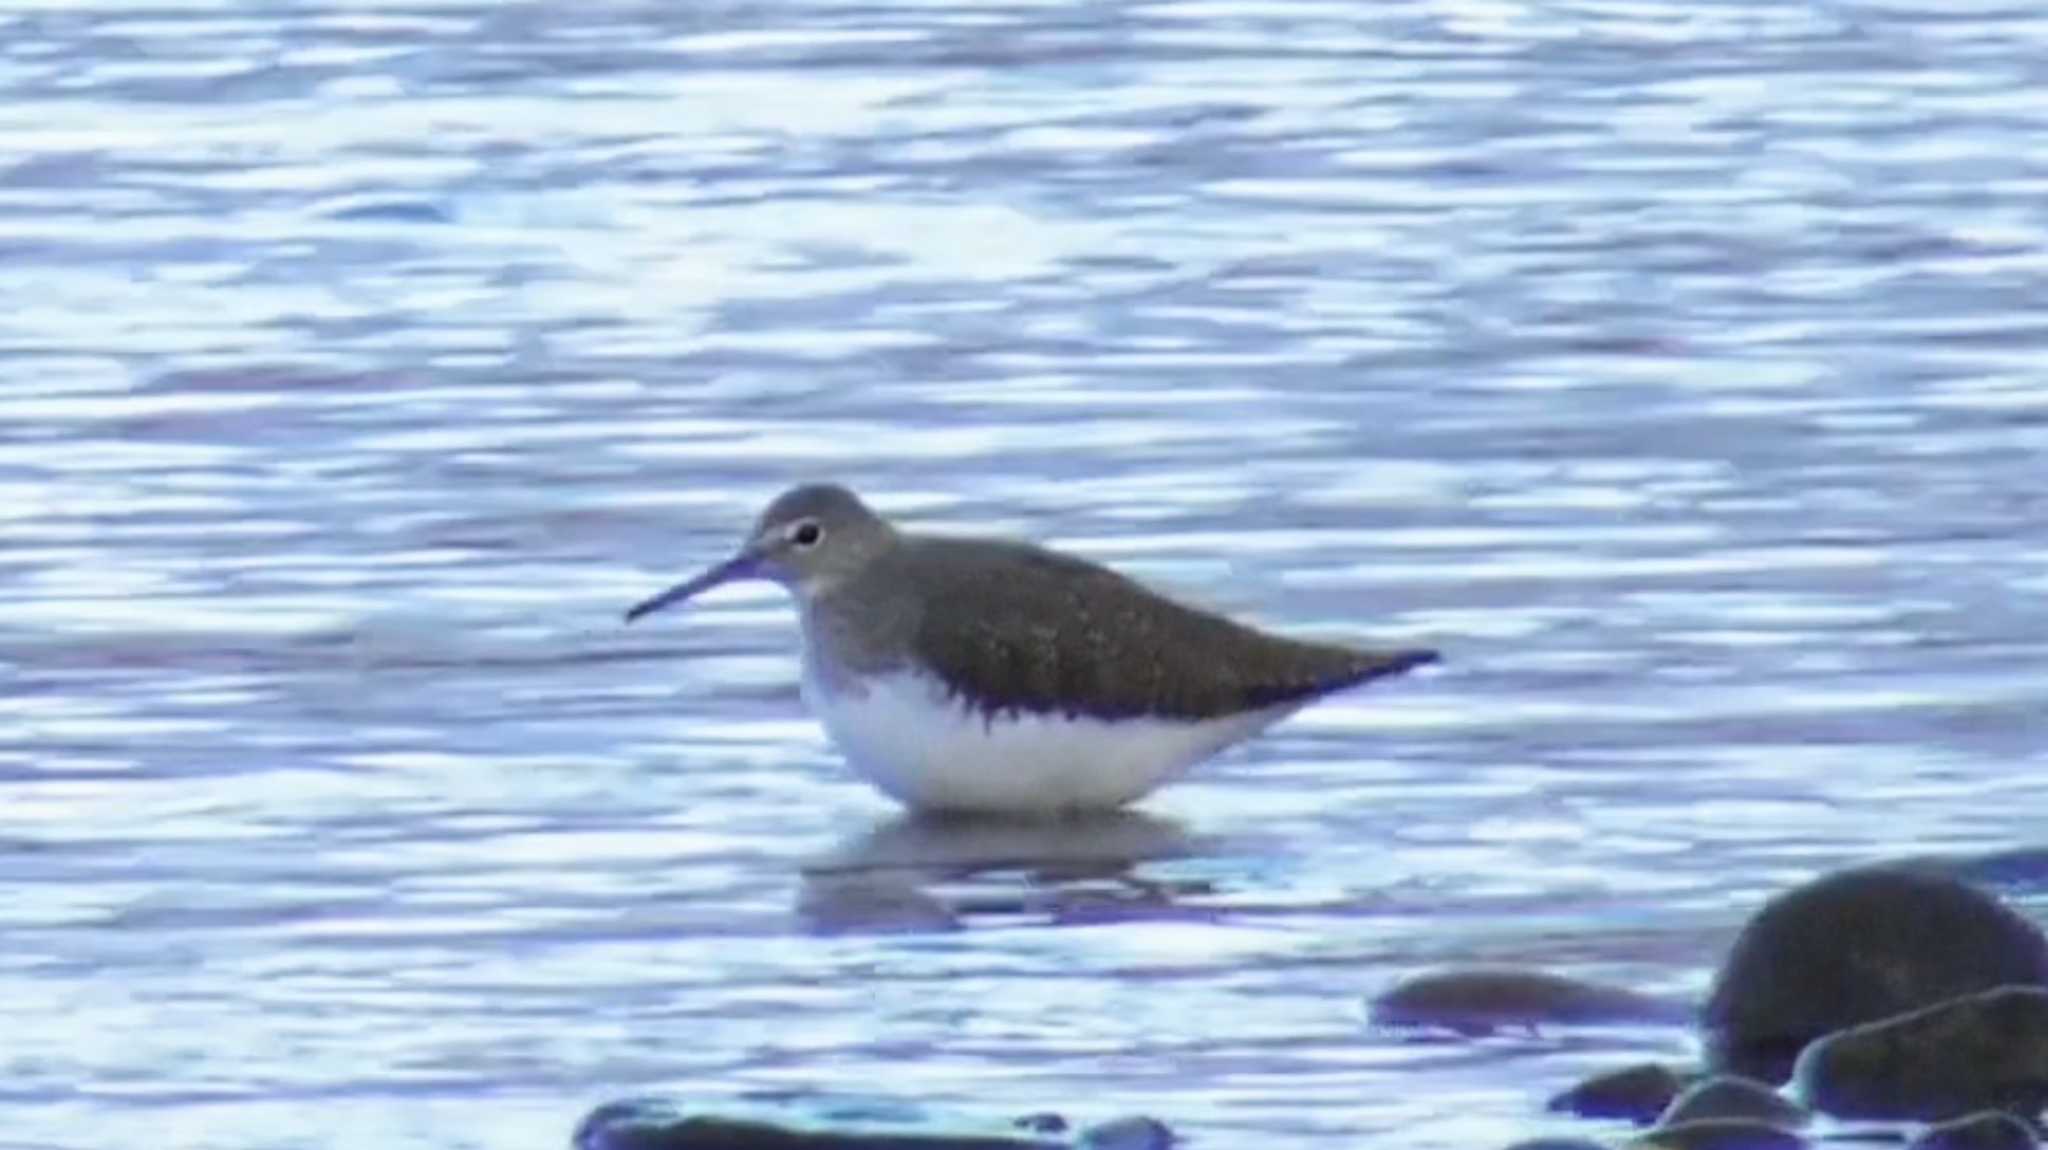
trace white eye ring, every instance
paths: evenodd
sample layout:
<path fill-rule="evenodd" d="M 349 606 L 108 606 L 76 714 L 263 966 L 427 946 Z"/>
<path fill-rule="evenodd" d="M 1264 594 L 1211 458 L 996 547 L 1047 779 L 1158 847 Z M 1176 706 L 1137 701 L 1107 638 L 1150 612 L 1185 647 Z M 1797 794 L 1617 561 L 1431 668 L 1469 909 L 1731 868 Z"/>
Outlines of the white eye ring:
<path fill-rule="evenodd" d="M 787 537 L 797 548 L 808 549 L 814 547 L 824 538 L 824 530 L 817 521 L 806 519 L 793 524 L 788 531 Z"/>

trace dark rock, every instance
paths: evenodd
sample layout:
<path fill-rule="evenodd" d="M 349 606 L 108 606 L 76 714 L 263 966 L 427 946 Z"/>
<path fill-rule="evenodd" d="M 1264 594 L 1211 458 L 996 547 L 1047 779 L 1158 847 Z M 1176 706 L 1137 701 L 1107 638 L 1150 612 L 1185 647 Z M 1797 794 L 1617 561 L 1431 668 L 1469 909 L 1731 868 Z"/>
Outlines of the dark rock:
<path fill-rule="evenodd" d="M 2039 929 L 1986 893 L 1930 867 L 1895 865 L 1852 869 L 1828 875 L 1771 899 L 1745 926 L 1719 972 L 1702 1017 L 1710 1065 L 1773 1083 L 1784 1082 L 1799 1051 L 1811 1040 L 1840 1029 L 1894 1016 L 1957 996 L 2009 984 L 2048 984 L 2048 943 Z"/>
<path fill-rule="evenodd" d="M 614 1125 L 579 1129 L 575 1146 L 580 1150 L 1049 1150 L 1066 1144 L 1023 1138 L 918 1132 L 796 1130 L 770 1122 L 707 1115 L 689 1117 L 658 1125 Z"/>
<path fill-rule="evenodd" d="M 1686 1079 L 1663 1065 L 1645 1063 L 1594 1076 L 1552 1097 L 1547 1104 L 1548 1111 L 1592 1118 L 1619 1118 L 1646 1125 L 1656 1120 L 1686 1086 Z"/>
<path fill-rule="evenodd" d="M 1657 1119 L 1659 1127 L 1710 1119 L 1751 1119 L 1786 1128 L 1796 1128 L 1808 1122 L 1812 1115 L 1796 1102 L 1783 1096 L 1769 1084 L 1737 1076 L 1722 1075 L 1709 1078 L 1685 1089 Z"/>
<path fill-rule="evenodd" d="M 599 1107 L 581 1122 L 572 1139 L 577 1150 L 1168 1150 L 1173 1138 L 1166 1126 L 1147 1118 L 1123 1118 L 1085 1130 L 1073 1141 L 1050 1134 L 1035 1134 L 1014 1125 L 996 1125 L 935 1119 L 907 1107 L 816 1109 L 804 1111 L 783 1107 L 756 1114 L 737 1106 L 731 1112 L 690 1112 L 661 1099 L 616 1101 Z M 1033 1115 L 1032 1125 L 1045 1124 L 1046 1115 Z"/>
<path fill-rule="evenodd" d="M 1770 1123 L 1752 1119 L 1728 1118 L 1724 1119 L 1703 1119 L 1659 1127 L 1647 1132 L 1630 1145 L 1643 1150 L 1803 1150 L 1807 1143 L 1797 1134 Z"/>
<path fill-rule="evenodd" d="M 2010 1114 L 1998 1111 L 1982 1111 L 1948 1122 L 1929 1127 L 1909 1144 L 1907 1150 L 2034 1150 L 2037 1144 L 2036 1134 L 2028 1123 Z"/>
<path fill-rule="evenodd" d="M 1175 1139 L 1170 1130 L 1162 1123 L 1146 1117 L 1135 1116 L 1111 1120 L 1089 1128 L 1083 1132 L 1078 1145 L 1081 1150 L 1167 1150 L 1174 1145 Z"/>
<path fill-rule="evenodd" d="M 1793 1076 L 1800 1095 L 1817 1110 L 1843 1117 L 1943 1120 L 1985 1109 L 2003 1109 L 2033 1115 L 2048 1101 L 2048 990 L 2032 987 L 2008 987 L 1954 999 L 1904 1015 L 1838 1032 L 1811 1044 L 1798 1059 Z"/>
<path fill-rule="evenodd" d="M 1681 1021 L 1691 1013 L 1684 1005 L 1620 988 L 1539 971 L 1510 968 L 1471 967 L 1429 972 L 1406 979 L 1370 1002 L 1370 1017 L 1374 1024 L 1387 1027 L 1438 1027 L 1473 1037 L 1504 1028 L 1534 1029 L 1540 1025 L 1594 1025 Z"/>

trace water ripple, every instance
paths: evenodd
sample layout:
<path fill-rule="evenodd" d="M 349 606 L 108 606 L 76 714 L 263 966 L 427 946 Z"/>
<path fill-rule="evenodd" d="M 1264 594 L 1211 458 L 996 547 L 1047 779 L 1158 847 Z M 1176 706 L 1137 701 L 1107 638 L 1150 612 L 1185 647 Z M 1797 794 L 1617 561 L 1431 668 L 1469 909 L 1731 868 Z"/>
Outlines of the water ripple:
<path fill-rule="evenodd" d="M 732 7 L 340 0 L 153 8 L 109 0 L 0 13 L 0 745 L 0 852 L 15 879 L 0 970 L 13 1136 L 38 1144 L 107 1144 L 145 1120 L 167 1145 L 556 1147 L 589 1104 L 681 1084 L 696 1097 L 872 1089 L 1017 1113 L 1085 1098 L 1227 1140 L 1333 1135 L 1427 1148 L 1529 1134 L 1532 1097 L 1625 1051 L 1669 1053 L 1675 1034 L 1404 1045 L 1366 1032 L 1354 1004 L 1419 965 L 1524 961 L 1692 993 L 1745 907 L 1814 868 L 1886 854 L 2038 849 L 2048 554 L 2042 527 L 2043 68 L 2048 22 L 2023 4 L 1468 2 L 793 3 Z M 1436 644 L 1450 657 L 1434 674 L 1329 702 L 1081 843 L 934 839 L 906 828 L 844 770 L 795 702 L 790 610 L 771 592 L 731 593 L 652 631 L 621 629 L 620 607 L 727 548 L 768 492 L 819 473 L 847 479 L 918 522 L 1048 539 L 1289 631 Z"/>

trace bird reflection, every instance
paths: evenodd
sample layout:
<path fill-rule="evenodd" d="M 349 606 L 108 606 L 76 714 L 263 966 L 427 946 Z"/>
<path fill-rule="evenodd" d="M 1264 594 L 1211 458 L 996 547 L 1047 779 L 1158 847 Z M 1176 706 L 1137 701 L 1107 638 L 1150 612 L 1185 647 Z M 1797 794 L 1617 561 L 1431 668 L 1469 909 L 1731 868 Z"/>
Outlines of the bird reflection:
<path fill-rule="evenodd" d="M 1117 811 L 1043 822 L 899 814 L 846 839 L 804 866 L 797 912 L 807 927 L 817 932 L 936 931 L 965 929 L 980 920 L 988 923 L 1034 921 L 1063 925 L 1204 914 L 1179 900 L 1214 893 L 1207 879 L 1140 873 L 1147 865 L 1204 854 L 1205 842 L 1174 820 L 1137 812 Z"/>

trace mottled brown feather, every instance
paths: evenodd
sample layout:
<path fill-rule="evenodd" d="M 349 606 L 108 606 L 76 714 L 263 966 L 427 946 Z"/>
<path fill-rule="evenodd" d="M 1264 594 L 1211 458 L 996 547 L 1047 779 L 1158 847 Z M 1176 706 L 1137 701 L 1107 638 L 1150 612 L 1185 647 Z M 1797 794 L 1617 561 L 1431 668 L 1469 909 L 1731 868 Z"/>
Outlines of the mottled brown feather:
<path fill-rule="evenodd" d="M 899 669 L 912 662 L 934 672 L 955 694 L 987 713 L 1060 713 L 1110 719 L 1144 716 L 1197 721 L 1302 701 L 1436 660 L 1435 652 L 1420 649 L 1362 650 L 1265 634 L 1208 611 L 1177 603 L 1104 566 L 1021 542 L 907 535 L 852 580 L 824 594 L 811 613 L 818 640 L 841 670 L 858 674 Z"/>

